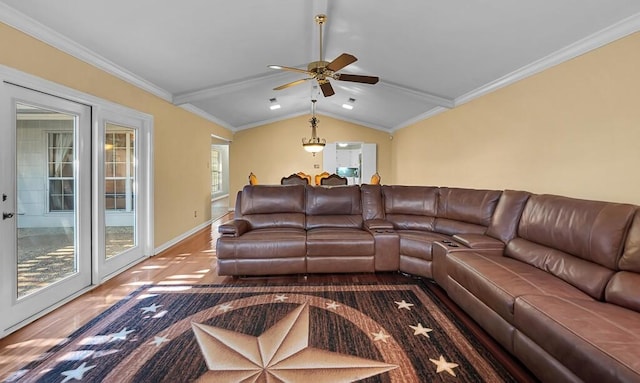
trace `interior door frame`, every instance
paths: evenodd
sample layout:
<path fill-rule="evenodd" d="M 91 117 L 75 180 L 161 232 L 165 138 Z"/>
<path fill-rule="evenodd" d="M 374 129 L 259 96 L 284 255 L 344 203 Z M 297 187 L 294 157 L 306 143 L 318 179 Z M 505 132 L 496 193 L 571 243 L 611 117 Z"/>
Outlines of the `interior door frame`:
<path fill-rule="evenodd" d="M 141 200 L 140 227 L 145 229 L 139 238 L 143 256 L 140 261 L 154 254 L 154 202 L 153 189 L 154 183 L 153 170 L 153 116 L 106 100 L 0 64 L 0 82 L 4 82 L 90 106 L 92 131 L 96 129 L 100 121 L 102 113 L 113 112 L 135 117 L 143 121 L 143 129 L 138 139 L 144 140 L 144 144 L 140 146 L 144 153 L 146 164 L 146 171 L 140 175 L 139 181 L 144 184 L 144 196 Z M 66 297 L 47 308 L 13 326 L 7 327 L 0 317 L 0 338 L 26 325 L 90 290 L 115 274 L 107 275 L 102 275 L 96 253 L 92 248 L 92 258 L 91 285 Z M 92 139 L 92 150 L 91 161 L 95 164 L 96 142 Z M 95 206 L 92 206 L 92 226 L 96 226 L 94 220 L 96 219 Z M 3 161 L 13 154 L 0 153 L 0 157 Z M 0 184 L 8 175 L 0 173 Z M 93 186 L 92 199 L 96 201 L 96 192 Z M 6 113 L 5 109 L 0 105 L 0 114 Z M 96 183 L 95 176 L 92 180 L 92 185 Z M 92 236 L 96 235 L 94 230 Z"/>

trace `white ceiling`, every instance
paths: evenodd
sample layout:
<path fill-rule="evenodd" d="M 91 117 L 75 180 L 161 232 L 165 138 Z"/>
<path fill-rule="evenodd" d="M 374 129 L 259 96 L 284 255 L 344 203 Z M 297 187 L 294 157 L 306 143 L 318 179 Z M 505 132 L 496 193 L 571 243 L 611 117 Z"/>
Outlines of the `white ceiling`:
<path fill-rule="evenodd" d="M 232 1 L 192 0 L 185 1 L 165 0 L 0 0 L 0 20 L 234 131 L 311 112 L 311 97 L 317 98 L 317 113 L 390 132 L 465 102 L 636 31 L 640 30 L 640 0 L 551 0 L 528 1 L 498 0 L 407 0 L 399 1 L 363 0 L 238 0 Z M 379 76 L 380 83 L 373 85 L 331 80 L 336 94 L 326 98 L 314 87 L 315 81 L 278 91 L 271 90 L 276 86 L 306 77 L 300 74 L 269 69 L 267 65 L 276 64 L 305 69 L 308 63 L 319 59 L 319 32 L 313 16 L 321 13 L 328 15 L 324 30 L 324 54 L 328 62 L 344 52 L 355 55 L 359 60 L 339 72 Z M 276 98 L 282 107 L 274 112 L 269 109 L 270 98 Z M 354 109 L 349 111 L 340 106 L 350 98 L 355 98 Z"/>

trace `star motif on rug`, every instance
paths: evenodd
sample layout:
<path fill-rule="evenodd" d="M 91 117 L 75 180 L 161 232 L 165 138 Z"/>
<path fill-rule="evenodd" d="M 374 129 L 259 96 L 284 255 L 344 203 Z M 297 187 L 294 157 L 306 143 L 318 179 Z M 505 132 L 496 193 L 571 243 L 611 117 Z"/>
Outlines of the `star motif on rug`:
<path fill-rule="evenodd" d="M 97 366 L 94 365 L 86 367 L 87 363 L 83 362 L 80 366 L 73 370 L 70 370 L 64 371 L 60 374 L 66 377 L 62 381 L 62 383 L 68 382 L 69 381 L 73 379 L 78 380 L 82 380 L 85 372 L 87 372 Z"/>
<path fill-rule="evenodd" d="M 414 335 L 418 336 L 419 335 L 423 335 L 428 338 L 430 338 L 430 335 L 429 337 L 428 333 L 434 331 L 430 328 L 424 328 L 421 323 L 418 323 L 417 326 L 413 326 L 411 325 L 408 327 L 411 327 L 414 331 Z"/>
<path fill-rule="evenodd" d="M 192 328 L 200 347 L 209 371 L 197 381 L 204 382 L 229 383 L 233 382 L 312 381 L 316 383 L 350 382 L 377 375 L 396 368 L 397 366 L 374 360 L 309 347 L 310 323 L 309 307 L 305 303 L 292 311 L 273 326 L 257 337 L 229 330 L 192 322 Z"/>
<path fill-rule="evenodd" d="M 334 301 L 333 301 L 329 303 L 326 303 L 326 309 L 329 310 L 337 310 L 337 308 L 341 306 Z"/>
<path fill-rule="evenodd" d="M 453 369 L 459 366 L 458 364 L 454 363 L 447 362 L 441 354 L 438 360 L 432 359 L 428 359 L 437 366 L 436 373 L 440 373 L 444 371 L 455 377 L 456 375 Z"/>
<path fill-rule="evenodd" d="M 156 346 L 160 346 L 162 343 L 170 341 L 171 340 L 165 337 L 155 336 L 153 341 L 152 341 L 148 343 L 153 344 Z"/>
<path fill-rule="evenodd" d="M 398 309 L 405 309 L 410 311 L 412 306 L 414 306 L 414 304 L 406 302 L 407 301 L 403 300 L 400 302 L 394 301 L 394 303 L 398 305 Z"/>
<path fill-rule="evenodd" d="M 218 305 L 218 310 L 219 310 L 226 313 L 227 312 L 233 309 L 233 306 L 231 304 L 227 303 L 224 304 L 219 306 Z"/>
<path fill-rule="evenodd" d="M 142 313 L 153 312 L 157 312 L 157 309 L 161 307 L 162 307 L 162 305 L 158 305 L 154 303 L 154 304 L 151 305 L 146 307 L 141 308 L 141 310 L 144 312 Z"/>
<path fill-rule="evenodd" d="M 285 295 L 279 294 L 275 296 L 274 300 L 277 302 L 284 302 L 289 298 Z"/>
<path fill-rule="evenodd" d="M 126 326 L 124 329 L 117 333 L 110 334 L 112 342 L 114 340 L 126 340 L 128 334 L 132 333 L 135 331 L 133 330 L 127 330 Z"/>
<path fill-rule="evenodd" d="M 377 333 L 372 333 L 373 337 L 374 336 L 373 340 L 376 341 L 382 341 L 385 343 L 387 343 L 387 339 L 391 337 L 390 335 L 384 334 L 384 332 L 385 331 L 381 330 Z"/>

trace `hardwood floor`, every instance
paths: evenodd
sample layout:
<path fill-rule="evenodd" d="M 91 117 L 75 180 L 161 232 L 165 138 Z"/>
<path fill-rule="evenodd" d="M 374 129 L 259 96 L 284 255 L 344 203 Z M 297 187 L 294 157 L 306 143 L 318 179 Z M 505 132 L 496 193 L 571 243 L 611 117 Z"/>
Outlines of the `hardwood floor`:
<path fill-rule="evenodd" d="M 146 260 L 54 311 L 0 340 L 0 381 L 4 381 L 11 374 L 24 365 L 36 359 L 53 346 L 66 341 L 66 337 L 111 306 L 122 299 L 142 285 L 151 284 L 245 284 L 295 282 L 321 283 L 344 282 L 400 282 L 412 278 L 398 273 L 366 274 L 341 274 L 322 275 L 243 278 L 237 278 L 218 276 L 213 262 L 215 258 L 215 242 L 218 236 L 217 228 L 220 223 L 230 219 L 231 215 L 227 215 L 212 224 L 210 229 L 204 230 L 171 248 Z M 512 366 L 521 381 L 532 381 L 528 373 L 516 364 Z M 492 352 L 497 350 L 499 358 L 508 364 L 515 362 L 494 343 Z M 467 325 L 475 326 L 471 320 Z M 460 315 L 466 315 L 458 309 Z"/>
<path fill-rule="evenodd" d="M 342 275 L 312 276 L 307 279 L 301 276 L 290 276 L 274 278 L 251 278 L 241 279 L 219 276 L 211 262 L 215 259 L 215 241 L 218 237 L 217 226 L 231 216 L 227 215 L 214 222 L 210 229 L 204 230 L 171 248 L 142 262 L 54 311 L 0 340 L 0 381 L 4 381 L 7 376 L 25 364 L 36 359 L 54 345 L 64 342 L 66 337 L 108 308 L 141 286 L 147 284 L 234 284 L 266 282 L 305 281 L 311 282 L 318 281 L 330 282 L 337 281 L 350 281 L 357 282 L 378 280 L 385 277 L 373 275 Z"/>

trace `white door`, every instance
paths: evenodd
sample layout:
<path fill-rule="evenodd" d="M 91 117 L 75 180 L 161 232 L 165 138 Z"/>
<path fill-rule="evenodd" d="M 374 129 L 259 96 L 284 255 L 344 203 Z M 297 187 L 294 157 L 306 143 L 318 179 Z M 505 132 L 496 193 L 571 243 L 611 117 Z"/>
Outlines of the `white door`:
<path fill-rule="evenodd" d="M 90 286 L 92 282 L 91 217 L 91 108 L 85 105 L 2 82 L 0 86 L 0 194 L 0 209 L 2 216 L 0 229 L 0 335 L 31 320 L 38 314 Z"/>

